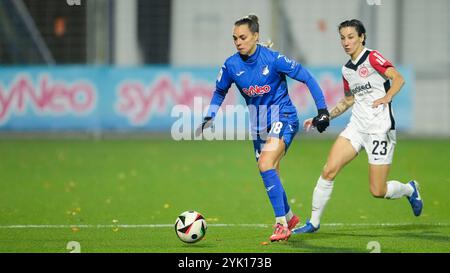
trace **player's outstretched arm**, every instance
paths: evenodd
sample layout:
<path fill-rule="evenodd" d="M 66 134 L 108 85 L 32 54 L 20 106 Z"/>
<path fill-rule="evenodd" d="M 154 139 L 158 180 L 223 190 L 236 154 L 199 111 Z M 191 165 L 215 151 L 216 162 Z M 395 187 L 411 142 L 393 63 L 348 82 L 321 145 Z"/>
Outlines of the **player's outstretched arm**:
<path fill-rule="evenodd" d="M 304 119 L 303 125 L 303 129 L 307 132 L 312 128 L 312 124 L 313 118 L 309 118 L 305 120 Z"/>
<path fill-rule="evenodd" d="M 347 94 L 345 97 L 338 102 L 335 106 L 331 108 L 330 113 L 330 118 L 331 120 L 339 116 L 349 109 L 354 103 L 354 96 L 352 95 L 348 96 Z"/>
<path fill-rule="evenodd" d="M 197 137 L 201 135 L 204 129 L 211 127 L 212 127 L 213 123 L 213 118 L 211 117 L 205 117 L 203 120 L 203 121 L 197 128 L 195 132 L 195 136 Z"/>
<path fill-rule="evenodd" d="M 304 130 L 308 132 L 312 127 L 315 127 L 320 133 L 324 132 L 329 125 L 330 117 L 330 116 L 327 109 L 319 109 L 318 112 L 319 112 L 317 116 L 313 118 L 311 118 L 304 120 L 303 125 Z"/>
<path fill-rule="evenodd" d="M 318 109 L 318 115 L 312 119 L 312 124 L 317 130 L 320 133 L 324 132 L 329 125 L 330 119 L 330 115 L 327 109 L 326 108 L 324 109 Z"/>
<path fill-rule="evenodd" d="M 213 94 L 207 113 L 202 122 L 197 128 L 195 132 L 195 136 L 197 137 L 201 135 L 204 129 L 212 127 L 214 119 L 218 111 L 224 100 L 227 93 L 233 82 L 232 78 L 228 74 L 227 64 L 226 62 L 221 68 L 218 75 L 216 82 L 216 89 Z"/>
<path fill-rule="evenodd" d="M 354 96 L 345 96 L 343 99 L 338 102 L 335 106 L 331 108 L 329 117 L 330 119 L 331 120 L 336 117 L 342 114 L 354 104 Z M 303 125 L 304 130 L 308 132 L 313 127 L 313 122 L 314 118 L 311 118 L 304 120 Z"/>

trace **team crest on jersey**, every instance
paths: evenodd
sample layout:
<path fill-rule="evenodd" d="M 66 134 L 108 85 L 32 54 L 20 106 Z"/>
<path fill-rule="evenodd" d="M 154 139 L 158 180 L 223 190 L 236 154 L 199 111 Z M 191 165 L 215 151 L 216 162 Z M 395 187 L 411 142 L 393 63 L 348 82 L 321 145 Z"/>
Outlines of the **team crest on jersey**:
<path fill-rule="evenodd" d="M 367 67 L 363 66 L 361 66 L 358 71 L 360 76 L 363 78 L 365 78 L 369 75 L 369 71 Z"/>
<path fill-rule="evenodd" d="M 249 97 L 260 96 L 269 92 L 270 92 L 271 88 L 270 85 L 265 85 L 261 87 L 257 85 L 253 86 L 248 87 L 250 88 L 243 88 L 242 91 L 244 93 Z"/>
<path fill-rule="evenodd" d="M 264 68 L 262 72 L 263 75 L 266 76 L 269 74 L 269 70 L 267 65 L 265 66 L 264 67 Z"/>

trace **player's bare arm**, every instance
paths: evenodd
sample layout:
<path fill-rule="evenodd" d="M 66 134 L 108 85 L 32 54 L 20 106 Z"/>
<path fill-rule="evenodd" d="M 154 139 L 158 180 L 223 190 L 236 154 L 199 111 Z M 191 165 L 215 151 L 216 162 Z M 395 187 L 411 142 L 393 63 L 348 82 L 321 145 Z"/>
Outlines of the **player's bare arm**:
<path fill-rule="evenodd" d="M 330 120 L 342 114 L 354 104 L 354 96 L 352 95 L 348 95 L 350 96 L 346 96 L 338 102 L 335 106 L 331 108 L 330 113 Z M 309 131 L 312 126 L 312 124 L 313 118 L 309 118 L 304 121 L 303 126 L 303 127 L 305 131 Z"/>
<path fill-rule="evenodd" d="M 405 82 L 403 77 L 394 67 L 390 67 L 385 71 L 384 75 L 392 81 L 392 85 L 390 89 L 387 91 L 385 96 L 379 99 L 375 100 L 372 106 L 374 108 L 375 108 L 382 104 L 386 105 L 391 102 L 393 97 L 398 93 L 404 84 Z"/>
<path fill-rule="evenodd" d="M 337 103 L 330 111 L 330 119 L 334 119 L 334 118 L 339 116 L 350 108 L 354 103 L 354 96 L 352 95 L 348 96 L 346 96 Z"/>

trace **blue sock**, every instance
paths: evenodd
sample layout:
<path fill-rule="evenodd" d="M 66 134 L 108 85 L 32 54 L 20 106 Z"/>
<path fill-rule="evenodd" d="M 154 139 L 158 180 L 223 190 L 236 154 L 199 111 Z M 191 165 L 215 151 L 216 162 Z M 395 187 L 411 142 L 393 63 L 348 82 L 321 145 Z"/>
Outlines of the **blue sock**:
<path fill-rule="evenodd" d="M 284 200 L 285 192 L 278 175 L 275 169 L 272 169 L 264 172 L 260 172 L 262 178 L 268 195 L 273 208 L 274 209 L 275 217 L 280 217 L 286 215 L 285 208 L 285 202 Z"/>
<path fill-rule="evenodd" d="M 284 203 L 285 215 L 289 212 L 290 208 L 287 198 L 286 193 L 283 188 L 283 199 Z"/>

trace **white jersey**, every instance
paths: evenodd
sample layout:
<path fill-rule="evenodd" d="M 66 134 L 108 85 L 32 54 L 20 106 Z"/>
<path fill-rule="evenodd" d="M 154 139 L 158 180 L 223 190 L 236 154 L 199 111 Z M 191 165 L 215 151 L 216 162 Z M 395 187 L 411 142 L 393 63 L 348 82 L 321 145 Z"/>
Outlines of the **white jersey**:
<path fill-rule="evenodd" d="M 391 104 L 387 106 L 380 105 L 376 108 L 371 108 L 374 101 L 385 96 L 390 87 L 390 80 L 384 76 L 386 69 L 393 66 L 390 62 L 383 57 L 377 51 L 364 48 L 364 49 L 354 62 L 351 60 L 342 67 L 342 71 L 344 86 L 344 91 L 346 96 L 354 96 L 354 102 L 351 118 L 348 126 L 351 126 L 361 133 L 374 134 L 384 133 L 395 129 L 395 122 L 393 116 Z"/>

